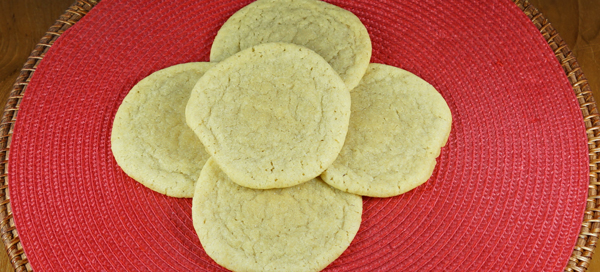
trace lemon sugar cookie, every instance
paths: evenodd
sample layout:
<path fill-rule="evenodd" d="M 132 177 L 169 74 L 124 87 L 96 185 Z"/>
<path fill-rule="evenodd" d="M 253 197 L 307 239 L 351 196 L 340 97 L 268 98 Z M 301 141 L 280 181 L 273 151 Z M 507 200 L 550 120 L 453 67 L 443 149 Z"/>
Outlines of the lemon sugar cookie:
<path fill-rule="evenodd" d="M 380 197 L 388 197 L 398 195 L 413 189 L 428 180 L 434 169 L 438 157 L 449 136 L 452 120 L 451 113 L 443 97 L 428 83 L 411 73 L 395 67 L 379 64 L 370 64 L 364 77 L 352 93 L 352 112 L 349 129 L 345 144 L 338 158 L 322 175 L 323 180 L 340 190 L 365 196 Z"/>
<path fill-rule="evenodd" d="M 160 193 L 175 197 L 192 197 L 195 183 L 205 162 L 209 157 L 194 132 L 185 123 L 185 108 L 192 89 L 199 78 L 214 64 L 198 62 L 177 65 L 155 72 L 142 80 L 135 85 L 124 99 L 115 116 L 111 137 L 111 148 L 118 165 L 132 178 L 149 188 Z"/>
<path fill-rule="evenodd" d="M 331 4 L 316 0 L 259 0 L 241 9 L 228 19 L 218 32 L 211 49 L 210 60 L 216 62 L 220 61 L 242 50 L 259 44 L 273 42 L 281 42 L 292 43 L 304 46 L 320 54 L 340 75 L 351 91 L 356 86 L 365 72 L 370 61 L 372 48 L 369 35 L 365 27 L 353 13 Z"/>
<path fill-rule="evenodd" d="M 318 178 L 296 186 L 282 189 L 258 190 L 240 186 L 233 182 L 217 167 L 212 158 L 208 160 L 199 178 L 192 204 L 192 217 L 194 226 L 204 250 L 214 261 L 228 269 L 235 271 L 320 271 L 344 252 L 355 236 L 361 223 L 362 209 L 362 197 L 343 192 L 327 185 Z"/>
<path fill-rule="evenodd" d="M 317 177 L 334 161 L 342 147 L 347 132 L 350 115 L 350 93 L 339 76 L 323 58 L 311 50 L 294 44 L 270 43 L 248 48 L 217 64 L 202 77 L 194 88 L 186 109 L 186 119 L 189 126 L 193 129 L 216 162 L 233 181 L 243 186 L 258 189 L 280 188 L 293 186 Z"/>

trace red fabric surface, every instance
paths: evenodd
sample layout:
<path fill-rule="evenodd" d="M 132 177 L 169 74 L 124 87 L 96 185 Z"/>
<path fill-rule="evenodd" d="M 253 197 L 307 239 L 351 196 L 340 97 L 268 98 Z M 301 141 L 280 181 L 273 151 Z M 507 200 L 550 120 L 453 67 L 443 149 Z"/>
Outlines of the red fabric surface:
<path fill-rule="evenodd" d="M 355 239 L 343 255 L 328 267 L 327 271 L 481 271 L 562 271 L 572 251 L 581 224 L 587 189 L 588 162 L 585 130 L 575 96 L 559 63 L 539 32 L 524 14 L 510 1 L 420 0 L 335 0 L 331 2 L 355 13 L 367 27 L 373 42 L 373 62 L 389 64 L 412 72 L 434 85 L 446 99 L 453 113 L 454 123 L 448 144 L 443 149 L 433 176 L 427 183 L 399 197 L 381 199 L 365 198 L 363 222 Z M 190 199 L 175 199 L 155 193 L 132 180 L 117 166 L 110 150 L 110 136 L 113 118 L 120 103 L 132 86 L 152 72 L 179 63 L 208 60 L 210 45 L 219 28 L 232 13 L 252 1 L 120 1 L 104 0 L 54 44 L 38 68 L 28 88 L 19 114 L 10 154 L 10 193 L 14 216 L 25 251 L 35 271 L 224 271 L 205 254 L 193 229 Z"/>

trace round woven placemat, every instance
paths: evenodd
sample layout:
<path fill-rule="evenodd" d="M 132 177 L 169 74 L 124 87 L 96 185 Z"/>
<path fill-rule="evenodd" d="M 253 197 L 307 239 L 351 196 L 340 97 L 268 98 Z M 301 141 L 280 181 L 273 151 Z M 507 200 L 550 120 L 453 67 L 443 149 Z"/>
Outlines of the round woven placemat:
<path fill-rule="evenodd" d="M 597 204 L 597 151 L 599 116 L 586 80 L 570 50 L 543 16 L 525 1 L 466 4 L 462 1 L 373 1 L 366 5 L 359 1 L 331 1 L 356 13 L 370 30 L 374 45 L 373 62 L 391 64 L 411 71 L 431 82 L 447 98 L 455 119 L 452 135 L 440 158 L 434 175 L 428 183 L 400 197 L 385 199 L 365 198 L 364 222 L 353 244 L 329 270 L 434 270 L 443 266 L 445 270 L 552 270 L 583 271 L 587 268 L 600 231 Z M 203 253 L 191 226 L 188 200 L 175 200 L 149 191 L 125 176 L 110 155 L 108 136 L 116 107 L 132 85 L 151 72 L 176 63 L 207 60 L 210 42 L 222 21 L 249 1 L 204 1 L 201 5 L 189 3 L 147 2 L 121 3 L 105 0 L 53 46 L 58 37 L 96 6 L 96 1 L 78 1 L 61 17 L 33 51 L 13 89 L 0 124 L 0 156 L 3 186 L 0 195 L 0 232 L 16 271 L 45 270 L 152 270 L 222 270 Z M 13 202 L 9 202 L 9 179 Z M 13 133 L 18 110 L 19 120 Z"/>

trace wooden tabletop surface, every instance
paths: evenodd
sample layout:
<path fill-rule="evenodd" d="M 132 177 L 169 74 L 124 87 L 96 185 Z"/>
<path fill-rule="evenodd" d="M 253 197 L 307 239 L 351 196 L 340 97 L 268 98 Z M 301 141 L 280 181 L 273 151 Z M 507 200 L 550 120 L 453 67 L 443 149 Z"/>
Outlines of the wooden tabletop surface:
<path fill-rule="evenodd" d="M 14 82 L 29 54 L 36 44 L 46 31 L 74 0 L 1 0 L 0 5 L 0 105 L 4 105 Z M 576 56 L 581 67 L 588 79 L 596 100 L 600 102 L 600 1 L 596 0 L 528 0 L 547 17 Z M 0 272 L 14 271 L 5 251 L 0 249 Z M 600 272 L 600 257 L 593 260 L 589 272 Z"/>

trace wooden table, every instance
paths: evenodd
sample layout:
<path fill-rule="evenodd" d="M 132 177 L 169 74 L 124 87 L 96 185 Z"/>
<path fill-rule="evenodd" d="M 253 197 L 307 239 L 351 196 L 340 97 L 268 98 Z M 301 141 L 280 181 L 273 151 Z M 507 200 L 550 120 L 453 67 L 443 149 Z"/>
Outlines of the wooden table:
<path fill-rule="evenodd" d="M 4 105 L 12 85 L 18 75 L 21 68 L 30 52 L 49 27 L 75 0 L 1 0 L 0 5 L 0 105 Z M 557 30 L 576 56 L 593 90 L 596 101 L 600 101 L 600 2 L 596 0 L 528 0 L 546 16 Z M 13 271 L 5 251 L 0 249 L 0 272 Z M 588 271 L 600 272 L 600 257 L 594 259 L 592 265 Z"/>

